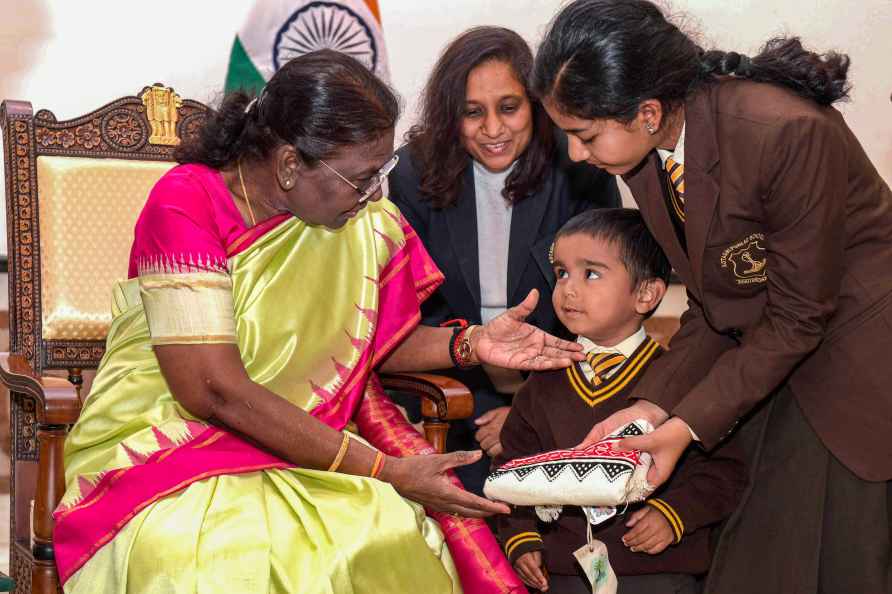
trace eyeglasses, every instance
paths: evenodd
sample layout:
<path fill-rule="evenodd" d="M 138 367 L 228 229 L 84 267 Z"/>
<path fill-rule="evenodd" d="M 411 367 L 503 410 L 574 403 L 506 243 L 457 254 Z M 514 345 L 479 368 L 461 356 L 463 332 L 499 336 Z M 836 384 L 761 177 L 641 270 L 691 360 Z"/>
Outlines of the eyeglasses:
<path fill-rule="evenodd" d="M 394 169 L 399 159 L 398 155 L 393 155 L 369 180 L 361 189 L 347 178 L 323 160 L 319 158 L 319 162 L 340 178 L 342 180 L 356 190 L 359 195 L 358 203 L 363 203 L 370 199 L 380 188 L 390 172 Z"/>

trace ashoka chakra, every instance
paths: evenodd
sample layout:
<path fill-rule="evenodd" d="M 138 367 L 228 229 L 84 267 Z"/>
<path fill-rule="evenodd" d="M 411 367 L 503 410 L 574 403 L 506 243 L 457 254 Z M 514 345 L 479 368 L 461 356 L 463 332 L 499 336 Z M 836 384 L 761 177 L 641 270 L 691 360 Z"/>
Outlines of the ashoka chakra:
<path fill-rule="evenodd" d="M 276 35 L 273 51 L 273 66 L 277 70 L 290 59 L 321 49 L 333 49 L 352 56 L 367 66 L 370 70 L 374 70 L 377 64 L 377 50 L 372 31 L 362 17 L 348 7 L 333 2 L 315 1 L 302 7 L 292 14 Z"/>

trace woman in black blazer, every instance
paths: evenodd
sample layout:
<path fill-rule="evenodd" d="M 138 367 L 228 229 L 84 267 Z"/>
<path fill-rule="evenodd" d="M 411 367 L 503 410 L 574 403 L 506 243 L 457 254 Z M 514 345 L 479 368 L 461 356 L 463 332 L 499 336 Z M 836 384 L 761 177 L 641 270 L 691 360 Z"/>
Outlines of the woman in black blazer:
<path fill-rule="evenodd" d="M 555 316 L 550 298 L 554 280 L 548 253 L 555 232 L 574 215 L 591 208 L 620 206 L 620 199 L 614 177 L 602 171 L 568 161 L 564 135 L 557 133 L 540 104 L 532 99 L 527 84 L 534 57 L 522 37 L 505 28 L 481 27 L 467 31 L 450 44 L 440 58 L 426 86 L 420 122 L 407 133 L 407 144 L 398 151 L 401 160 L 389 178 L 390 194 L 445 275 L 447 281 L 422 305 L 423 324 L 436 326 L 458 318 L 477 325 L 523 300 L 532 289 L 539 290 L 540 302 L 528 322 L 556 335 L 567 334 Z M 451 369 L 445 372 L 466 384 L 475 394 L 474 417 L 465 423 L 453 423 L 447 441 L 448 450 L 482 448 L 491 456 L 500 451 L 498 436 L 520 376 L 504 370 L 478 367 L 468 370 Z M 479 494 L 490 464 L 486 456 L 477 464 L 456 469 L 468 489 Z"/>

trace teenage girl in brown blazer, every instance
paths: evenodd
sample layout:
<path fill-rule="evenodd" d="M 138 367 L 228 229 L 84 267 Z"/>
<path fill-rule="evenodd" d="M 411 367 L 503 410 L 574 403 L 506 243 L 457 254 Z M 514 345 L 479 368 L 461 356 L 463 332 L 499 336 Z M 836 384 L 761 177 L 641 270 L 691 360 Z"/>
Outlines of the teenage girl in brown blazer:
<path fill-rule="evenodd" d="M 570 157 L 625 176 L 647 223 L 687 287 L 690 303 L 668 353 L 652 366 L 639 385 L 635 404 L 592 429 L 588 441 L 628 419 L 645 416 L 659 426 L 653 434 L 625 441 L 654 454 L 651 483 L 662 484 L 692 440 L 709 451 L 729 435 L 750 447 L 753 460 L 750 490 L 723 535 L 706 588 L 709 593 L 890 592 L 892 477 L 892 196 L 833 103 L 848 96 L 847 56 L 834 53 L 819 55 L 804 50 L 798 39 L 774 39 L 755 58 L 701 49 L 647 0 L 576 0 L 557 15 L 537 55 L 533 83 L 550 116 L 568 135 Z"/>

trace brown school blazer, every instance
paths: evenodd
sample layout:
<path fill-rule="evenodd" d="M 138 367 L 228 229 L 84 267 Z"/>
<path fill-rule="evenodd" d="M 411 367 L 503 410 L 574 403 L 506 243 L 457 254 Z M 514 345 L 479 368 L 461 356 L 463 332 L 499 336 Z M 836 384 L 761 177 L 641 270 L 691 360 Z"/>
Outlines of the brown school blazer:
<path fill-rule="evenodd" d="M 676 234 L 663 196 L 665 179 L 656 151 L 625 177 L 647 223 L 689 291 L 689 307 L 667 353 L 654 363 L 640 383 L 636 396 L 655 402 L 690 425 L 708 449 L 714 447 L 756 403 L 786 383 L 791 387 L 805 416 L 828 449 L 847 467 L 864 480 L 879 481 L 892 479 L 892 195 L 837 110 L 818 105 L 777 86 L 727 78 L 703 90 L 686 102 L 685 191 L 687 255 Z"/>

